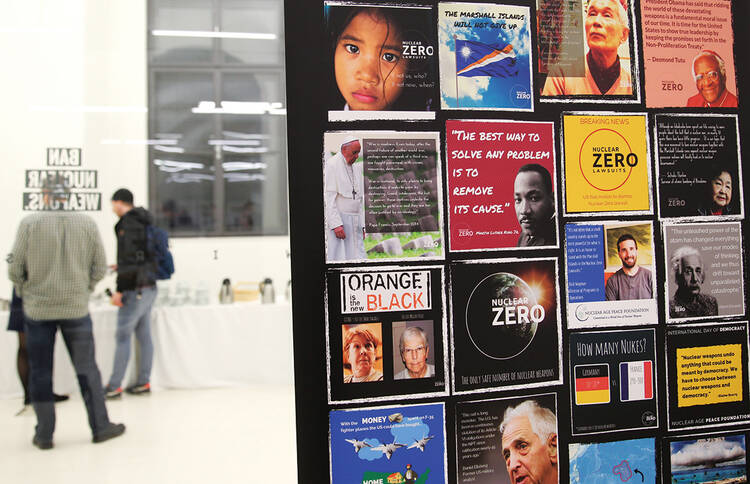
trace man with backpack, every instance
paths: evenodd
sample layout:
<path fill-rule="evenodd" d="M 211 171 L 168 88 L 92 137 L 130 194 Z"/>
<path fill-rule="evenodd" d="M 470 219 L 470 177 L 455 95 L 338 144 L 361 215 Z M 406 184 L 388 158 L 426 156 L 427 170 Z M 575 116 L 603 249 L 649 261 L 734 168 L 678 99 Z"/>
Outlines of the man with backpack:
<path fill-rule="evenodd" d="M 113 212 L 120 217 L 115 227 L 117 242 L 117 273 L 116 292 L 112 294 L 111 303 L 119 307 L 117 320 L 116 347 L 112 374 L 105 390 L 107 399 L 119 398 L 123 391 L 121 384 L 125 374 L 130 354 L 131 339 L 134 331 L 140 347 L 140 361 L 135 385 L 128 387 L 125 391 L 132 394 L 142 394 L 150 392 L 150 375 L 152 367 L 154 349 L 151 334 L 150 322 L 151 310 L 157 294 L 156 281 L 159 262 L 153 246 L 153 217 L 144 207 L 134 207 L 132 192 L 122 187 L 114 193 L 111 200 Z"/>

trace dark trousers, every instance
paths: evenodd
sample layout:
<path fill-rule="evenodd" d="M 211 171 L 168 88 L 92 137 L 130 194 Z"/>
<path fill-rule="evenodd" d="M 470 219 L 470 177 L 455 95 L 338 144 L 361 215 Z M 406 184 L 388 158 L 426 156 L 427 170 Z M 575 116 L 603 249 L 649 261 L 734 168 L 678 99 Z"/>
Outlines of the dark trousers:
<path fill-rule="evenodd" d="M 52 382 L 54 349 L 56 332 L 59 327 L 75 370 L 83 399 L 87 409 L 89 424 L 95 436 L 109 425 L 109 421 L 105 405 L 101 376 L 95 361 L 94 344 L 91 319 L 88 314 L 80 319 L 46 320 L 34 320 L 27 317 L 25 326 L 30 367 L 30 398 L 37 417 L 36 438 L 45 441 L 51 441 L 55 426 L 55 413 Z"/>

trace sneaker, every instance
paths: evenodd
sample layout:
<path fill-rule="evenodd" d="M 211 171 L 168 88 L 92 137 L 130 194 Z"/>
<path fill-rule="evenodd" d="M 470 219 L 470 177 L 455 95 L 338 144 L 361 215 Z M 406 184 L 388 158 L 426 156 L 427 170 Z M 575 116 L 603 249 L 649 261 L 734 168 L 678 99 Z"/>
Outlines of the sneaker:
<path fill-rule="evenodd" d="M 150 393 L 150 383 L 146 383 L 142 385 L 134 385 L 125 389 L 127 393 L 135 395 L 140 394 Z"/>
<path fill-rule="evenodd" d="M 125 425 L 120 423 L 119 424 L 111 423 L 111 421 L 105 429 L 94 435 L 92 441 L 95 443 L 100 443 L 117 437 L 121 435 L 125 432 Z"/>
<path fill-rule="evenodd" d="M 119 387 L 115 389 L 113 389 L 109 387 L 105 387 L 104 391 L 105 393 L 105 398 L 108 399 L 113 399 L 121 397 L 123 391 L 121 387 Z"/>
<path fill-rule="evenodd" d="M 36 436 L 35 435 L 32 441 L 33 445 L 42 450 L 46 450 L 54 448 L 53 447 L 53 443 L 50 439 L 49 441 L 40 439 Z"/>
<path fill-rule="evenodd" d="M 57 402 L 67 401 L 69 398 L 69 396 L 67 395 L 62 395 L 54 394 L 53 392 L 54 401 Z"/>

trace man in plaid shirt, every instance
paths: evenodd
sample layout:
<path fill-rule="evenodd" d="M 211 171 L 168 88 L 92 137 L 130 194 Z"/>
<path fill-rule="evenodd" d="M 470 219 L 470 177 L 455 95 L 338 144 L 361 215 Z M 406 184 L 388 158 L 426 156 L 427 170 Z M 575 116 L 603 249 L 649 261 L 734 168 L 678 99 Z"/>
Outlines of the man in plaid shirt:
<path fill-rule="evenodd" d="M 55 412 L 52 388 L 53 357 L 56 332 L 60 328 L 77 375 L 82 396 L 85 403 L 94 442 L 101 442 L 123 434 L 125 425 L 110 423 L 106 409 L 100 373 L 95 361 L 92 322 L 88 312 L 89 296 L 96 284 L 106 274 L 106 262 L 104 249 L 99 232 L 92 218 L 83 214 L 65 211 L 70 193 L 59 186 L 45 194 L 45 205 L 48 210 L 26 216 L 20 223 L 12 252 L 8 257 L 8 274 L 19 296 L 23 298 L 30 369 L 30 396 L 37 418 L 36 431 L 32 443 L 41 449 L 50 449 L 53 445 L 52 437 L 55 426 Z"/>

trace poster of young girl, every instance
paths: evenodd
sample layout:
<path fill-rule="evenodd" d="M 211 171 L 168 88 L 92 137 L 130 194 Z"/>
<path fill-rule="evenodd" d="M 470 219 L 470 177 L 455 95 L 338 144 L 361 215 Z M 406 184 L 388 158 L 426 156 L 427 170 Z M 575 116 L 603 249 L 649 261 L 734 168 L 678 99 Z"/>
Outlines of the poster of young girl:
<path fill-rule="evenodd" d="M 433 11 L 430 7 L 359 4 L 348 2 L 324 2 L 327 33 L 330 47 L 324 66 L 330 78 L 326 102 L 329 121 L 344 121 L 378 119 L 434 120 L 437 101 L 437 54 L 434 42 L 436 37 Z"/>

